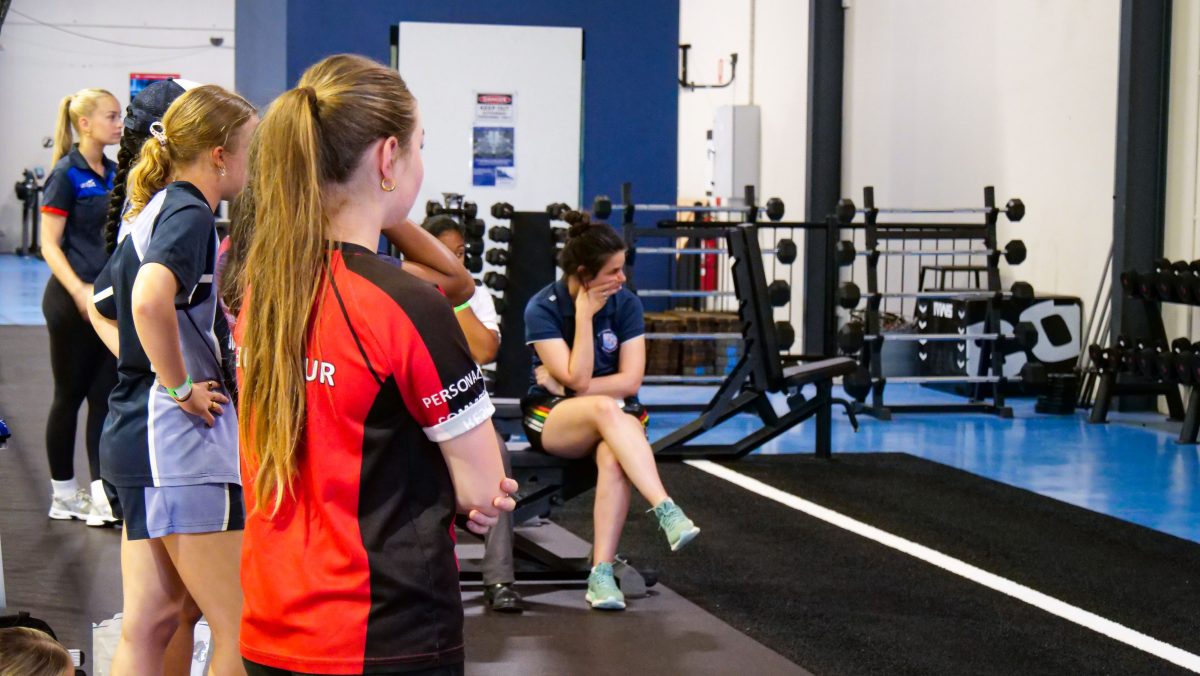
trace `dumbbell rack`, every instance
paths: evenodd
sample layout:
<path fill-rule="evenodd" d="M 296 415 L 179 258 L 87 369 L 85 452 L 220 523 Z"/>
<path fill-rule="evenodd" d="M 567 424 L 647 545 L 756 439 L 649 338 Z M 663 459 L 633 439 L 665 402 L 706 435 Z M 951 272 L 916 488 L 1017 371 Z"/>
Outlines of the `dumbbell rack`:
<path fill-rule="evenodd" d="M 855 411 L 888 421 L 894 413 L 989 413 L 1005 418 L 1012 418 L 1012 409 L 1005 404 L 1004 385 L 1009 379 L 1003 376 L 1004 358 L 1002 351 L 994 348 L 997 341 L 1008 339 L 1001 332 L 997 301 L 1001 296 L 996 226 L 1001 210 L 996 207 L 994 187 L 984 188 L 984 209 L 972 210 L 984 214 L 984 223 L 879 223 L 877 217 L 882 211 L 875 206 L 873 187 L 864 187 L 864 207 L 867 285 L 865 319 L 866 340 L 859 352 L 860 371 L 852 377 L 846 377 L 846 389 L 868 387 L 866 394 L 859 389 Z M 973 386 L 970 401 L 962 403 L 889 404 L 885 400 L 885 388 L 890 379 L 883 376 L 882 345 L 890 336 L 883 332 L 880 313 L 881 302 L 888 295 L 881 287 L 878 265 L 886 250 L 880 250 L 880 243 L 928 240 L 951 243 L 964 241 L 981 243 L 987 252 L 985 266 L 980 266 L 986 281 L 986 288 L 972 293 L 986 303 L 983 337 L 973 339 L 982 343 L 977 374 L 961 376 L 907 376 L 890 378 L 892 382 L 917 383 L 959 383 Z M 954 291 L 922 292 L 889 295 L 915 298 L 918 304 L 939 299 L 949 301 L 962 297 L 965 293 Z M 940 255 L 938 248 L 928 250 L 905 249 L 903 255 Z M 939 213 L 943 210 L 892 210 L 897 213 Z M 948 340 L 966 345 L 966 339 L 947 335 Z"/>
<path fill-rule="evenodd" d="M 1159 369 L 1163 362 L 1173 365 L 1179 359 L 1178 353 L 1168 354 L 1168 343 L 1160 303 L 1165 302 L 1193 305 L 1200 303 L 1200 296 L 1185 292 L 1186 302 L 1177 295 L 1170 277 L 1180 270 L 1161 264 L 1154 273 L 1136 274 L 1126 272 L 1121 275 L 1123 292 L 1144 312 L 1149 335 L 1133 341 L 1120 336 L 1117 348 L 1108 348 L 1107 353 L 1116 359 L 1129 359 L 1127 366 L 1139 359 L 1144 362 L 1142 369 L 1118 367 L 1104 358 L 1105 349 L 1095 346 L 1088 348 L 1093 353 L 1094 373 L 1099 383 L 1089 422 L 1094 424 L 1105 423 L 1114 398 L 1125 395 L 1165 396 L 1169 419 L 1182 422 L 1179 438 L 1180 444 L 1196 444 L 1200 431 L 1200 369 L 1192 368 L 1180 378 Z M 1179 381 L 1192 386 L 1185 412 L 1178 386 Z M 1156 375 L 1144 375 L 1148 370 Z"/>

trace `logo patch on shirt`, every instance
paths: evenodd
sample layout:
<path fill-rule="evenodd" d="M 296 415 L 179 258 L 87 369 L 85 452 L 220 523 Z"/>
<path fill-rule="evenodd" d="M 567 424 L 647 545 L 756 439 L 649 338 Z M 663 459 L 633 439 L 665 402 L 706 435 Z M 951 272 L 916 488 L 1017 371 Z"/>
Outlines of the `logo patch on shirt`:
<path fill-rule="evenodd" d="M 600 335 L 600 344 L 603 351 L 610 354 L 616 351 L 618 347 L 618 341 L 617 337 L 613 331 L 609 329 L 605 329 Z"/>
<path fill-rule="evenodd" d="M 98 187 L 96 182 L 95 179 L 90 179 L 79 186 L 80 189 L 85 189 Z"/>

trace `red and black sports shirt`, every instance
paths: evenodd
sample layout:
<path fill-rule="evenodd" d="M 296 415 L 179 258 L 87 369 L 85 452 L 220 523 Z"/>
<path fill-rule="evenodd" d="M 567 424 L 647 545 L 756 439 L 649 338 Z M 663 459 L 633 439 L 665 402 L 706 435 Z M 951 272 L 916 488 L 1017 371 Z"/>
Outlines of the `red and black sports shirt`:
<path fill-rule="evenodd" d="M 320 293 L 324 299 L 310 324 L 305 359 L 306 415 L 293 498 L 286 498 L 274 518 L 252 510 L 247 514 L 242 560 L 244 603 L 241 637 L 242 655 L 257 663 L 298 672 L 339 674 L 416 669 L 463 662 L 463 614 L 451 526 L 456 504 L 449 472 L 436 442 L 455 438 L 490 418 L 493 408 L 448 301 L 434 289 L 359 246 L 344 243 L 333 248 Z M 246 504 L 254 505 L 254 477 L 243 465 Z M 238 344 L 246 321 L 237 323 Z"/>

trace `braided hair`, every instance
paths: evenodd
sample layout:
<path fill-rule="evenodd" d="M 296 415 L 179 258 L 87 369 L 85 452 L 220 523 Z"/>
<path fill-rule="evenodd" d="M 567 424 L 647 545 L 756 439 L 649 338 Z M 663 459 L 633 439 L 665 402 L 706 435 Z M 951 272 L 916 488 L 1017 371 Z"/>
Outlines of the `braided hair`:
<path fill-rule="evenodd" d="M 600 222 L 593 223 L 586 212 L 568 211 L 561 218 L 570 224 L 565 243 L 559 257 L 560 266 L 565 276 L 576 275 L 586 282 L 595 277 L 613 255 L 626 249 L 626 244 L 619 234 L 609 224 Z"/>
<path fill-rule="evenodd" d="M 142 147 L 150 137 L 150 125 L 161 120 L 167 109 L 175 99 L 195 83 L 186 85 L 174 80 L 165 80 L 152 83 L 141 91 L 130 103 L 126 110 L 125 127 L 119 147 L 117 159 L 118 165 L 113 184 L 104 232 L 106 250 L 109 255 L 115 250 L 119 229 L 127 198 L 127 178 L 131 168 L 136 164 Z"/>

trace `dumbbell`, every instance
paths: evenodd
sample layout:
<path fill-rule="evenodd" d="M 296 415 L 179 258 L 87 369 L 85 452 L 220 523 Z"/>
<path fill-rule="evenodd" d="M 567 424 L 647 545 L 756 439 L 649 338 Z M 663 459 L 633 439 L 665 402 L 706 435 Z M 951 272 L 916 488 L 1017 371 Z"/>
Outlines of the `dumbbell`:
<path fill-rule="evenodd" d="M 561 220 L 563 214 L 571 210 L 570 206 L 564 203 L 552 203 L 547 206 L 545 210 L 548 216 L 553 220 Z"/>
<path fill-rule="evenodd" d="M 1008 242 L 1005 247 L 1003 254 L 1006 262 L 1011 265 L 1017 265 L 1025 261 L 1027 256 L 1027 250 L 1023 241 L 1018 239 Z"/>
<path fill-rule="evenodd" d="M 796 260 L 798 253 L 798 248 L 794 241 L 788 238 L 777 241 L 775 254 L 776 258 L 781 264 L 790 265 Z"/>
<path fill-rule="evenodd" d="M 592 209 L 592 215 L 598 219 L 603 220 L 610 217 L 612 212 L 612 200 L 606 195 L 599 195 L 594 198 Z"/>
<path fill-rule="evenodd" d="M 777 197 L 768 198 L 766 205 L 766 214 L 769 220 L 775 222 L 780 220 L 783 218 L 785 211 L 785 206 L 783 201 Z"/>
<path fill-rule="evenodd" d="M 1158 279 L 1165 272 L 1169 270 L 1171 265 L 1170 261 L 1164 258 L 1154 260 L 1152 272 L 1138 273 L 1138 282 L 1139 294 L 1142 299 L 1151 301 L 1159 299 L 1158 292 Z"/>
<path fill-rule="evenodd" d="M 839 286 L 837 293 L 838 303 L 842 308 L 848 309 L 852 309 L 856 308 L 861 300 L 861 291 L 857 285 L 853 282 L 842 282 Z"/>
<path fill-rule="evenodd" d="M 1140 275 L 1136 270 L 1129 270 L 1121 273 L 1119 278 L 1123 289 L 1127 295 L 1133 298 L 1141 298 Z"/>
<path fill-rule="evenodd" d="M 854 372 L 843 377 L 843 388 L 849 396 L 860 402 L 864 402 L 870 393 L 872 386 L 871 378 L 869 372 L 866 367 L 860 364 Z"/>
<path fill-rule="evenodd" d="M 786 305 L 791 299 L 790 285 L 785 280 L 775 280 L 768 285 L 767 290 L 767 295 L 770 302 L 773 307 L 781 307 Z"/>
<path fill-rule="evenodd" d="M 837 344 L 842 353 L 849 354 L 854 354 L 859 352 L 862 348 L 864 344 L 864 332 L 863 323 L 856 321 L 850 321 L 840 327 L 837 333 Z"/>
<path fill-rule="evenodd" d="M 1172 342 L 1172 352 L 1174 356 L 1175 368 L 1175 381 L 1184 385 L 1193 385 L 1200 381 L 1197 377 L 1197 370 L 1200 366 L 1200 343 L 1191 344 L 1184 338 L 1179 338 Z"/>
<path fill-rule="evenodd" d="M 1179 301 L 1179 284 L 1184 281 L 1184 274 L 1193 277 L 1187 262 L 1183 261 L 1176 261 L 1157 275 L 1156 288 L 1158 296 L 1162 301 Z"/>
<path fill-rule="evenodd" d="M 488 231 L 488 236 L 493 242 L 504 243 L 509 241 L 511 237 L 511 228 L 504 226 L 492 226 Z"/>
<path fill-rule="evenodd" d="M 1088 347 L 1088 352 L 1090 360 L 1101 374 L 1111 371 L 1115 371 L 1119 370 L 1120 364 L 1120 360 L 1116 351 L 1112 348 L 1103 348 L 1098 345 L 1093 344 Z"/>
<path fill-rule="evenodd" d="M 465 220 L 469 220 L 473 219 L 477 216 L 478 210 L 477 204 L 471 201 L 464 201 L 461 206 L 462 214 Z"/>
<path fill-rule="evenodd" d="M 850 265 L 854 263 L 857 253 L 854 245 L 851 241 L 842 240 L 836 245 L 835 250 L 834 259 L 837 265 L 842 267 Z"/>
<path fill-rule="evenodd" d="M 1185 352 L 1190 355 L 1192 351 L 1192 344 L 1187 338 L 1178 338 L 1171 342 L 1170 350 L 1159 354 L 1157 358 L 1157 371 L 1155 377 L 1163 382 L 1174 383 L 1179 382 L 1181 376 L 1177 368 L 1181 357 Z"/>
<path fill-rule="evenodd" d="M 465 234 L 468 239 L 477 239 L 483 237 L 486 227 L 483 220 L 471 217 L 468 217 L 463 224 Z"/>
<path fill-rule="evenodd" d="M 499 202 L 492 205 L 490 212 L 493 217 L 497 219 L 511 219 L 514 212 L 514 209 L 512 205 L 506 202 Z"/>
<path fill-rule="evenodd" d="M 487 251 L 485 255 L 486 262 L 492 265 L 500 267 L 506 266 L 508 261 L 508 251 L 505 249 L 498 249 L 494 248 Z"/>
<path fill-rule="evenodd" d="M 775 327 L 778 346 L 781 351 L 790 349 L 795 342 L 795 330 L 789 322 L 779 321 L 775 321 Z"/>
<path fill-rule="evenodd" d="M 1030 283 L 1017 281 L 1013 283 L 1010 289 L 1012 297 L 1016 299 L 1027 300 L 1032 300 L 1034 297 L 1034 289 Z"/>
<path fill-rule="evenodd" d="M 507 302 L 504 297 L 495 297 L 493 298 L 495 310 L 499 313 L 503 313 L 507 306 Z"/>
<path fill-rule="evenodd" d="M 464 242 L 464 254 L 470 256 L 478 256 L 482 254 L 483 250 L 483 242 L 479 239 L 469 239 Z"/>
<path fill-rule="evenodd" d="M 1200 301 L 1200 259 L 1190 263 L 1186 272 L 1181 272 L 1176 282 L 1176 296 L 1180 302 L 1191 304 Z"/>
<path fill-rule="evenodd" d="M 464 264 L 468 271 L 474 274 L 481 272 L 483 265 L 483 260 L 477 255 L 467 255 L 464 260 Z"/>
<path fill-rule="evenodd" d="M 483 278 L 484 284 L 493 289 L 498 291 L 502 291 L 507 287 L 508 281 L 507 276 L 501 273 L 493 271 L 488 271 Z"/>
<path fill-rule="evenodd" d="M 427 217 L 431 217 L 442 214 L 445 210 L 443 204 L 435 200 L 429 200 L 426 204 L 426 211 Z"/>

